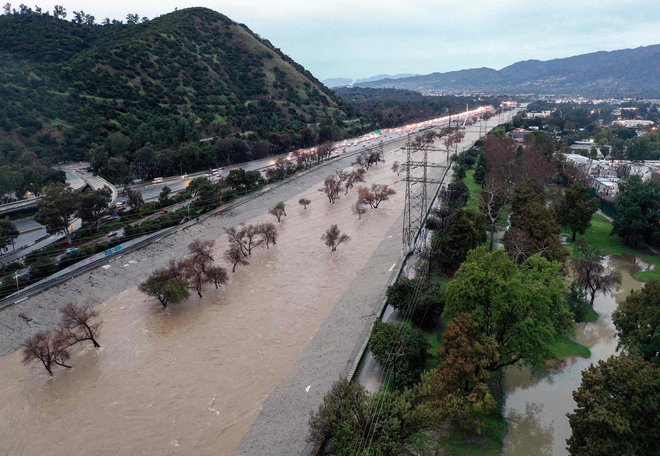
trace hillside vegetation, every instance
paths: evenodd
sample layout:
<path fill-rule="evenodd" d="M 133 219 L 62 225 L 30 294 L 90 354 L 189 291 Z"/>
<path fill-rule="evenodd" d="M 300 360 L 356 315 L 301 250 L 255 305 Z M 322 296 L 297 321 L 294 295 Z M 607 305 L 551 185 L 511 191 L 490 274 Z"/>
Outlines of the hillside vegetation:
<path fill-rule="evenodd" d="M 547 61 L 531 60 L 518 62 L 498 70 L 487 68 L 477 68 L 396 79 L 384 79 L 356 84 L 360 87 L 385 88 L 396 88 L 420 91 L 442 91 L 449 92 L 478 91 L 490 93 L 523 94 L 572 95 L 608 97 L 629 96 L 656 97 L 660 91 L 660 82 L 656 75 L 660 72 L 660 44 L 632 49 L 626 49 L 607 52 L 603 51 Z"/>
<path fill-rule="evenodd" d="M 0 15 L 0 99 L 0 166 L 11 166 L 27 150 L 35 152 L 43 164 L 50 164 L 71 159 L 95 159 L 102 172 L 114 179 L 127 175 L 129 169 L 140 178 L 166 171 L 166 167 L 186 169 L 251 158 L 251 154 L 261 155 L 288 150 L 293 146 L 308 146 L 340 135 L 345 114 L 338 99 L 308 72 L 267 41 L 260 38 L 243 25 L 209 9 L 193 8 L 174 12 L 140 24 L 89 25 L 72 23 L 50 16 L 33 13 Z M 166 147 L 170 153 L 156 161 L 172 161 L 166 164 L 135 162 Z M 198 148 L 199 139 L 212 136 L 226 139 L 212 147 Z M 187 143 L 196 145 L 186 154 L 177 153 Z"/>

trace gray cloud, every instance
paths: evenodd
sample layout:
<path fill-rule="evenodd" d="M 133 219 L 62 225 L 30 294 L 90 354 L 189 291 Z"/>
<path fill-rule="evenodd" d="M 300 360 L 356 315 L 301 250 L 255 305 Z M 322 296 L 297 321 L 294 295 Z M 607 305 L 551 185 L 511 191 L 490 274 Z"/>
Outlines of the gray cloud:
<path fill-rule="evenodd" d="M 602 50 L 611 50 L 660 43 L 660 11 L 656 0 L 555 0 L 551 2 L 528 0 L 387 0 L 277 0 L 259 1 L 237 0 L 152 0 L 137 2 L 126 0 L 107 2 L 76 0 L 63 0 L 59 2 L 39 2 L 40 6 L 51 9 L 54 4 L 63 4 L 69 11 L 83 9 L 100 20 L 106 17 L 121 19 L 131 11 L 150 18 L 172 11 L 176 7 L 204 6 L 213 9 L 249 26 L 255 32 L 269 40 L 320 78 L 336 76 L 361 77 L 382 73 L 426 73 L 484 66 L 499 68 L 520 60 L 533 59 L 543 60 Z"/>

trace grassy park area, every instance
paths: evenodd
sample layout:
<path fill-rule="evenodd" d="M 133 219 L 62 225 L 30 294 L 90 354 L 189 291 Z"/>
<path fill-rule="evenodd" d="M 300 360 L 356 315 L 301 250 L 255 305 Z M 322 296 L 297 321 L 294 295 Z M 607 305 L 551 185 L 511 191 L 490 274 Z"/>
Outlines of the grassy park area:
<path fill-rule="evenodd" d="M 584 235 L 578 235 L 577 239 L 583 238 L 587 240 L 590 245 L 597 246 L 602 250 L 605 255 L 628 255 L 638 257 L 647 263 L 654 265 L 653 270 L 637 272 L 632 276 L 641 282 L 645 282 L 656 279 L 660 279 L 660 257 L 651 253 L 633 249 L 622 244 L 616 235 L 610 234 L 612 229 L 612 223 L 604 217 L 596 213 L 591 220 L 591 227 L 586 231 Z M 573 254 L 572 244 L 571 243 L 567 246 Z"/>

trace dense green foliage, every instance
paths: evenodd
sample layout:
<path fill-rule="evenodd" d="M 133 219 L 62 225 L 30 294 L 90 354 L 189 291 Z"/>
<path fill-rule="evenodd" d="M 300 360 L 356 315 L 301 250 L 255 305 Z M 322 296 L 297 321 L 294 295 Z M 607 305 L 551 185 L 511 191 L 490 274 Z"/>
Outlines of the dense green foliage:
<path fill-rule="evenodd" d="M 441 309 L 442 304 L 441 291 L 438 286 L 431 283 L 423 277 L 412 279 L 405 277 L 401 277 L 395 283 L 388 287 L 387 294 L 388 304 L 399 310 L 404 317 L 409 319 L 418 325 L 422 325 L 435 316 Z"/>
<path fill-rule="evenodd" d="M 576 182 L 569 187 L 566 191 L 563 199 L 557 211 L 557 218 L 559 223 L 570 228 L 572 233 L 572 240 L 574 241 L 578 233 L 583 234 L 590 225 L 591 217 L 598 207 L 599 199 L 593 196 L 593 191 L 582 182 Z"/>
<path fill-rule="evenodd" d="M 551 263 L 538 255 L 532 256 L 519 266 L 508 258 L 501 249 L 491 253 L 481 248 L 470 252 L 466 261 L 460 266 L 453 280 L 448 283 L 444 290 L 445 307 L 443 319 L 451 319 L 462 313 L 466 313 L 477 322 L 484 333 L 499 343 L 500 359 L 489 368 L 496 369 L 521 361 L 531 365 L 540 365 L 551 356 L 547 347 L 559 336 L 571 329 L 572 316 L 564 298 L 564 288 L 560 272 L 560 263 Z"/>
<path fill-rule="evenodd" d="M 461 427 L 480 431 L 485 417 L 495 408 L 496 402 L 487 384 L 492 374 L 490 369 L 499 359 L 498 346 L 494 339 L 484 334 L 477 323 L 466 314 L 460 314 L 449 323 L 442 337 L 442 344 L 439 351 L 442 361 L 437 369 L 423 379 L 424 396 L 431 413 L 441 419 L 447 419 Z"/>
<path fill-rule="evenodd" d="M 433 254 L 437 259 L 438 264 L 442 265 L 447 271 L 453 271 L 459 267 L 461 263 L 465 260 L 469 251 L 477 247 L 486 241 L 486 226 L 484 218 L 481 214 L 475 211 L 465 210 L 456 210 L 448 216 L 443 229 L 434 241 L 433 250 Z"/>
<path fill-rule="evenodd" d="M 13 243 L 14 239 L 20 234 L 16 227 L 14 223 L 8 218 L 3 218 L 5 219 L 0 219 L 0 251 L 9 245 Z"/>
<path fill-rule="evenodd" d="M 527 182 L 515 190 L 511 205 L 510 227 L 505 234 L 503 241 L 508 255 L 517 262 L 521 263 L 534 254 L 538 254 L 551 261 L 563 261 L 567 254 L 566 250 L 562 247 L 559 237 L 561 229 L 556 219 L 555 211 L 546 206 L 543 189 L 542 187 L 532 182 Z"/>
<path fill-rule="evenodd" d="M 660 280 L 654 280 L 647 283 L 641 291 L 633 291 L 613 314 L 612 318 L 619 336 L 619 345 L 631 353 L 639 355 L 648 361 L 660 366 Z"/>
<path fill-rule="evenodd" d="M 635 129 L 619 126 L 615 126 L 597 133 L 594 137 L 595 144 L 610 146 L 613 158 L 625 159 L 637 161 L 640 160 L 656 160 L 660 159 L 660 133 L 651 131 L 648 132 L 642 136 L 638 136 Z"/>
<path fill-rule="evenodd" d="M 129 170 L 139 179 L 208 167 L 218 163 L 236 162 L 278 151 L 288 151 L 292 145 L 308 146 L 323 138 L 322 127 L 336 133 L 345 117 L 338 99 L 307 71 L 265 40 L 259 38 L 244 26 L 208 9 L 192 8 L 174 12 L 141 24 L 114 24 L 103 26 L 72 23 L 50 16 L 31 13 L 0 16 L 0 58 L 4 63 L 0 76 L 0 147 L 0 167 L 27 148 L 35 151 L 43 164 L 52 164 L 62 160 L 91 158 L 96 169 L 114 179 L 126 176 Z M 217 136 L 217 143 L 198 147 L 198 139 Z"/>
<path fill-rule="evenodd" d="M 656 454 L 660 444 L 660 435 L 657 421 L 660 404 L 660 368 L 635 356 L 622 355 L 615 356 L 591 366 L 582 372 L 582 381 L 580 387 L 572 394 L 578 406 L 575 411 L 568 414 L 573 435 L 567 440 L 569 453 L 573 456 L 601 456 L 612 455 L 631 456 Z"/>
<path fill-rule="evenodd" d="M 373 327 L 369 343 L 369 347 L 375 358 L 383 367 L 391 370 L 391 381 L 394 388 L 400 390 L 413 386 L 419 381 L 419 377 L 424 366 L 428 343 L 423 333 L 408 323 L 386 323 L 376 319 Z"/>
<path fill-rule="evenodd" d="M 429 426 L 423 417 L 414 407 L 415 398 L 410 392 L 400 393 L 381 392 L 371 395 L 358 383 L 352 383 L 342 379 L 334 384 L 332 388 L 326 395 L 317 412 L 312 414 L 309 421 L 310 440 L 322 445 L 320 454 L 339 456 L 394 456 L 406 454 L 404 450 L 416 434 Z"/>
<path fill-rule="evenodd" d="M 634 175 L 622 184 L 621 190 L 616 199 L 615 204 L 617 213 L 614 219 L 612 232 L 618 235 L 625 244 L 635 248 L 646 245 L 655 246 L 660 245 L 660 184 L 651 180 L 643 182 L 639 176 Z"/>

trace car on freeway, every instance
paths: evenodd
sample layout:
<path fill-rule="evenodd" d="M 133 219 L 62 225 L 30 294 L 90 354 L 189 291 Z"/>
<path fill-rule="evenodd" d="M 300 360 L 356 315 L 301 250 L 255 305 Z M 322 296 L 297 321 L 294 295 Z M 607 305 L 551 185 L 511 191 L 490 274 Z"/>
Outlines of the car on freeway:
<path fill-rule="evenodd" d="M 112 231 L 108 233 L 107 233 L 106 237 L 111 238 L 111 237 L 115 237 L 117 234 L 117 232 L 116 231 Z"/>
<path fill-rule="evenodd" d="M 162 214 L 167 214 L 168 212 L 168 210 L 162 210 L 158 212 L 159 214 L 164 215 Z"/>

